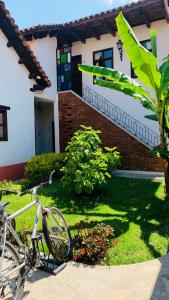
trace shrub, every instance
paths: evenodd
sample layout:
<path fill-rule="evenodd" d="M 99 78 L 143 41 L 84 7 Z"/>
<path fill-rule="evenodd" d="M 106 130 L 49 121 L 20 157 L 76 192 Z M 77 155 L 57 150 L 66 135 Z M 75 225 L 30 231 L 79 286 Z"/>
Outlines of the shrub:
<path fill-rule="evenodd" d="M 3 180 L 4 181 L 0 181 L 0 201 L 2 199 L 3 193 L 1 190 L 12 189 L 12 182 L 11 181 Z"/>
<path fill-rule="evenodd" d="M 94 130 L 90 127 L 81 126 L 81 129 L 76 132 L 69 143 L 66 149 L 65 165 L 62 169 L 64 175 L 62 180 L 64 187 L 69 189 L 73 188 L 77 194 L 85 193 L 89 193 L 89 194 L 98 188 L 103 184 L 105 184 L 108 178 L 111 178 L 111 174 L 114 169 L 119 165 L 120 161 L 120 154 L 116 150 L 116 148 L 104 148 L 108 152 L 104 153 L 101 147 L 102 142 L 101 141 L 99 135 L 102 132 Z"/>
<path fill-rule="evenodd" d="M 55 176 L 61 176 L 61 172 L 60 170 L 64 165 L 64 160 L 65 156 L 64 154 L 48 153 L 49 154 L 44 154 L 33 157 L 29 160 L 25 168 L 25 179 L 22 183 L 27 187 L 33 186 L 40 183 L 48 180 L 49 178 L 50 173 L 54 170 L 56 171 Z"/>
<path fill-rule="evenodd" d="M 98 224 L 91 229 L 87 229 L 87 227 L 91 227 L 91 226 L 93 222 L 89 223 L 85 221 L 81 221 L 80 223 L 76 224 L 77 232 L 73 240 L 73 260 L 77 262 L 80 262 L 88 264 L 93 264 L 91 265 L 97 264 L 106 258 L 108 250 L 112 246 L 113 242 L 114 232 L 113 228 L 103 223 Z"/>

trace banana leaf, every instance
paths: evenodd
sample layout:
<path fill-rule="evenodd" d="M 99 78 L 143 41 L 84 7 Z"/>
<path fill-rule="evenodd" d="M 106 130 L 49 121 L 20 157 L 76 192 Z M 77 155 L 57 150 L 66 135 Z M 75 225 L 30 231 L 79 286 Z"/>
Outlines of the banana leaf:
<path fill-rule="evenodd" d="M 156 114 L 152 114 L 154 115 L 146 115 L 143 117 L 153 121 L 158 121 L 158 118 Z"/>
<path fill-rule="evenodd" d="M 147 98 L 150 98 L 152 101 L 152 97 L 150 93 L 142 87 L 134 80 L 127 75 L 114 69 L 107 68 L 103 67 L 95 66 L 79 65 L 79 70 L 92 75 L 99 77 L 104 77 L 109 80 L 114 80 L 112 81 L 118 82 L 123 86 L 130 89 L 131 90 L 133 90 L 133 93 L 140 94 L 146 98 L 148 100 Z"/>
<path fill-rule="evenodd" d="M 141 102 L 141 103 L 145 105 L 145 102 L 149 108 L 150 109 L 153 111 L 155 111 L 155 107 L 153 105 L 145 96 L 135 92 L 131 89 L 129 87 L 125 87 L 119 82 L 114 82 L 105 80 L 97 79 L 96 80 L 96 84 L 103 87 L 112 89 L 120 92 L 130 96 L 136 99 Z"/>
<path fill-rule="evenodd" d="M 161 99 L 162 97 L 162 96 L 168 92 L 169 86 L 169 55 L 166 57 L 165 57 L 163 61 L 164 61 L 162 65 L 161 65 L 159 69 L 161 74 L 161 78 L 160 89 Z"/>
<path fill-rule="evenodd" d="M 157 30 L 156 29 L 152 29 L 151 31 L 150 29 L 150 34 L 152 49 L 152 53 L 157 59 Z"/>
<path fill-rule="evenodd" d="M 139 40 L 136 37 L 132 29 L 129 24 L 125 19 L 122 13 L 120 13 L 116 18 L 116 22 L 118 30 L 119 35 L 129 59 L 132 63 L 132 66 L 138 78 L 147 86 L 155 89 L 157 95 L 160 85 L 160 81 L 161 77 L 160 73 L 157 69 L 157 58 L 140 44 Z"/>

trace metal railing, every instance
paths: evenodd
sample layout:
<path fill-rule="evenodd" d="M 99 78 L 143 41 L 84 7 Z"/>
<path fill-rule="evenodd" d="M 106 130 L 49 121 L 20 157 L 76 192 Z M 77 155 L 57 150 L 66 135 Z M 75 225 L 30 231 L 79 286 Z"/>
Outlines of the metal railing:
<path fill-rule="evenodd" d="M 99 111 L 106 116 L 115 123 L 117 124 L 139 140 L 145 144 L 150 148 L 152 148 L 159 145 L 160 143 L 160 139 L 159 135 L 137 120 L 118 107 L 96 92 L 89 87 L 85 85 L 83 85 L 82 90 L 82 96 L 84 100 Z"/>

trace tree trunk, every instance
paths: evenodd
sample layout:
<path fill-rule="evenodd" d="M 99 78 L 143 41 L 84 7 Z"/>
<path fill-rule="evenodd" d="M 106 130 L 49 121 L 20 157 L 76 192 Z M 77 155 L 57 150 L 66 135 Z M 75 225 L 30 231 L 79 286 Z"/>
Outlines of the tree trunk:
<path fill-rule="evenodd" d="M 169 163 L 166 159 L 165 164 L 164 171 L 165 181 L 165 185 L 166 197 L 166 201 L 169 202 Z"/>

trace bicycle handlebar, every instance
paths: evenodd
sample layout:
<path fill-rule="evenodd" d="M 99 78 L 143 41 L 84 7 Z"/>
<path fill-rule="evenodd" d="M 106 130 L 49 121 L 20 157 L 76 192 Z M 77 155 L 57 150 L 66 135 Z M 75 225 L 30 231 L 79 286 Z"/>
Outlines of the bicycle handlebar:
<path fill-rule="evenodd" d="M 28 194 L 32 194 L 36 195 L 38 189 L 42 187 L 47 185 L 51 185 L 52 183 L 52 179 L 53 175 L 55 172 L 55 170 L 53 170 L 50 175 L 49 177 L 49 181 L 47 182 L 42 183 L 37 186 L 36 186 L 21 193 L 20 192 L 20 197 L 25 196 L 23 195 L 30 193 Z"/>
<path fill-rule="evenodd" d="M 18 194 L 18 191 L 17 190 L 7 189 L 4 189 L 0 190 L 0 201 L 3 195 L 16 194 L 14 195 Z"/>

